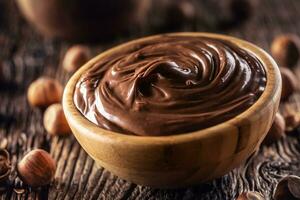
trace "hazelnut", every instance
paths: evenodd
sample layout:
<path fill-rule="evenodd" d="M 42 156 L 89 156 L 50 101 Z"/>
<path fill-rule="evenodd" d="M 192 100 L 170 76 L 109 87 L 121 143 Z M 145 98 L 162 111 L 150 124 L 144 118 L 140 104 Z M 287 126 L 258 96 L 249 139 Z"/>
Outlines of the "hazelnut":
<path fill-rule="evenodd" d="M 289 175 L 280 180 L 275 188 L 273 196 L 274 200 L 299 200 L 300 198 L 300 177 L 292 175 Z"/>
<path fill-rule="evenodd" d="M 33 187 L 43 186 L 49 184 L 53 178 L 55 173 L 56 167 L 55 161 L 53 159 L 48 152 L 45 151 L 41 149 L 31 150 L 28 154 L 27 153 L 24 157 L 18 164 L 17 167 L 18 173 L 22 181 L 23 181 L 27 184 Z"/>
<path fill-rule="evenodd" d="M 0 144 L 0 149 L 5 149 L 8 145 L 8 140 L 6 138 L 2 138 L 4 139 L 1 139 Z"/>
<path fill-rule="evenodd" d="M 9 153 L 4 149 L 0 149 L 0 184 L 6 181 L 11 171 L 11 165 L 9 157 Z"/>
<path fill-rule="evenodd" d="M 44 121 L 43 119 L 44 126 L 48 133 L 55 136 L 55 135 L 64 136 L 62 135 L 67 135 L 72 132 L 71 131 L 64 114 L 63 109 L 61 104 L 53 104 L 47 108 L 44 114 Z"/>
<path fill-rule="evenodd" d="M 68 72 L 74 72 L 78 69 L 89 60 L 90 56 L 90 49 L 85 46 L 80 45 L 76 45 L 70 48 L 69 48 L 64 57 L 63 62 L 63 68 Z"/>
<path fill-rule="evenodd" d="M 42 107 L 46 107 L 54 103 L 60 102 L 62 97 L 63 89 L 62 85 L 56 80 L 51 78 L 46 77 L 42 77 L 32 82 L 28 89 L 28 92 L 27 96 L 29 103 L 33 106 Z"/>
<path fill-rule="evenodd" d="M 271 47 L 271 52 L 273 56 L 280 66 L 293 67 L 295 67 L 298 62 L 299 58 L 299 45 L 300 41 L 297 35 L 287 34 L 285 35 L 281 35 L 276 37 L 273 41 Z"/>
<path fill-rule="evenodd" d="M 287 68 L 280 68 L 281 75 L 282 79 L 282 88 L 281 99 L 282 101 L 286 101 L 295 91 L 297 88 L 297 78 L 293 73 L 292 71 Z"/>
<path fill-rule="evenodd" d="M 264 143 L 268 145 L 278 140 L 283 137 L 284 137 L 285 133 L 285 121 L 283 117 L 280 113 L 276 113 L 275 118 L 271 127 L 268 133 L 267 134 L 266 138 L 264 139 Z"/>
<path fill-rule="evenodd" d="M 290 112 L 285 116 L 286 130 L 286 131 L 290 131 L 289 132 L 294 130 L 300 126 L 300 113 L 298 112 Z"/>
<path fill-rule="evenodd" d="M 249 191 L 250 192 L 245 192 L 239 195 L 237 199 L 235 200 L 264 200 L 264 199 L 261 194 L 257 192 Z"/>

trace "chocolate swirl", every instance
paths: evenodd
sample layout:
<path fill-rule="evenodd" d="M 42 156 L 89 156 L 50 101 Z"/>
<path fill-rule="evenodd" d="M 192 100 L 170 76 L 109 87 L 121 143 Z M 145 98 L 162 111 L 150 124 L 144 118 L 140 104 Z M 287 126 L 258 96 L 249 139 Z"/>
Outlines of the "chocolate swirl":
<path fill-rule="evenodd" d="M 228 41 L 203 37 L 179 36 L 170 36 L 167 35 L 129 45 L 105 56 L 84 73 L 77 84 L 74 99 L 75 105 L 86 118 L 103 128 L 123 133 L 141 135 L 164 135 L 177 134 L 206 128 L 230 119 L 246 110 L 257 100 L 264 90 L 266 83 L 266 74 L 260 61 L 251 53 Z"/>

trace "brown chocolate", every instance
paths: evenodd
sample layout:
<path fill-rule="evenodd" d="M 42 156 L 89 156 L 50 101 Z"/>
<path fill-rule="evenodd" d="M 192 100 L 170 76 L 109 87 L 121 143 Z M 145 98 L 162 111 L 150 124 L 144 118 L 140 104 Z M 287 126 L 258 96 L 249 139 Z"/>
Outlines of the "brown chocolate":
<path fill-rule="evenodd" d="M 207 128 L 231 119 L 244 111 L 256 102 L 263 92 L 266 84 L 266 75 L 262 64 L 256 56 L 232 43 L 222 40 L 203 37 L 177 36 L 164 35 L 156 38 L 129 45 L 105 56 L 84 73 L 77 84 L 74 96 L 75 105 L 86 118 L 103 128 L 114 131 L 129 134 L 158 136 L 163 135 L 179 134 Z"/>

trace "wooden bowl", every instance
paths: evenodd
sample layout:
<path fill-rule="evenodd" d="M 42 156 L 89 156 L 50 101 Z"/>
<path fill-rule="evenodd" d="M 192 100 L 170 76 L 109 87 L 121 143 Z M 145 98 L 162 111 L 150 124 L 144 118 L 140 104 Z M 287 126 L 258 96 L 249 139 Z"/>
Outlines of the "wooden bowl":
<path fill-rule="evenodd" d="M 52 37 L 56 37 L 78 42 L 95 41 L 105 41 L 114 37 L 119 34 L 124 33 L 136 26 L 138 26 L 147 11 L 149 2 L 146 0 L 112 0 L 108 1 L 104 0 L 29 0 L 16 0 L 17 4 L 24 17 L 40 32 L 46 36 Z"/>
<path fill-rule="evenodd" d="M 69 81 L 64 91 L 63 106 L 67 120 L 75 136 L 81 145 L 90 156 L 101 166 L 123 179 L 133 182 L 137 184 L 161 188 L 170 188 L 186 186 L 206 181 L 221 176 L 225 174 L 242 163 L 253 153 L 257 150 L 267 133 L 272 123 L 274 116 L 278 109 L 281 91 L 281 78 L 279 70 L 273 59 L 264 51 L 258 47 L 248 42 L 235 38 L 223 35 L 204 33 L 173 33 L 173 35 L 203 36 L 228 40 L 253 53 L 260 59 L 265 68 L 267 76 L 267 81 L 265 90 L 259 99 L 247 110 L 232 119 L 209 128 L 184 134 L 167 136 L 141 136 L 127 135 L 102 129 L 85 118 L 76 108 L 73 101 L 74 88 L 82 73 L 83 73 L 104 56 L 122 48 L 130 44 L 154 38 L 159 36 L 153 36 L 140 39 L 129 42 L 111 49 L 99 55 L 87 63 L 80 69 L 73 76 Z"/>

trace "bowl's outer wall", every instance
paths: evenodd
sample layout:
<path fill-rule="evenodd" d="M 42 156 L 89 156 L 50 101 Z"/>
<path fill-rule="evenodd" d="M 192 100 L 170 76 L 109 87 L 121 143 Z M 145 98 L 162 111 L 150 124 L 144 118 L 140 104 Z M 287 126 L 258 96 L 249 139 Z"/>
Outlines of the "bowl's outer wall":
<path fill-rule="evenodd" d="M 16 0 L 17 4 L 22 14 L 35 28 L 46 36 L 62 38 L 75 41 L 105 40 L 105 38 L 109 38 L 113 35 L 128 31 L 129 25 L 136 26 L 139 24 L 139 20 L 144 17 L 138 8 L 144 6 L 144 0 L 126 0 L 128 1 L 118 0 L 105 1 L 97 0 L 48 0 L 44 1 L 38 0 Z M 146 8 L 141 9 L 141 11 L 147 12 L 147 5 Z"/>
<path fill-rule="evenodd" d="M 273 121 L 275 114 L 278 109 L 281 91 L 281 78 L 276 64 L 270 56 L 260 49 L 250 44 L 241 42 L 224 36 L 227 39 L 231 39 L 239 45 L 254 51 L 261 60 L 266 68 L 267 74 L 267 87 L 257 103 L 240 115 L 231 120 L 210 128 L 185 134 L 172 136 L 156 137 L 128 136 L 101 129 L 84 118 L 75 107 L 73 101 L 73 94 L 75 85 L 80 75 L 84 69 L 81 69 L 68 84 L 65 90 L 63 104 L 66 116 L 74 135 L 85 150 L 97 163 L 121 178 L 138 184 L 162 188 L 167 188 L 187 186 L 212 179 L 221 176 L 242 163 L 252 154 L 256 151 L 267 133 Z M 224 37 L 220 35 L 197 33 L 183 33 L 190 35 L 200 35 Z M 99 58 L 95 58 L 82 68 L 87 68 Z"/>

